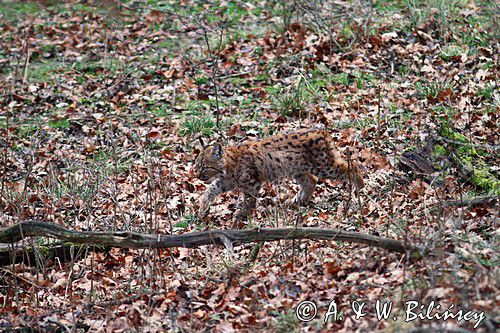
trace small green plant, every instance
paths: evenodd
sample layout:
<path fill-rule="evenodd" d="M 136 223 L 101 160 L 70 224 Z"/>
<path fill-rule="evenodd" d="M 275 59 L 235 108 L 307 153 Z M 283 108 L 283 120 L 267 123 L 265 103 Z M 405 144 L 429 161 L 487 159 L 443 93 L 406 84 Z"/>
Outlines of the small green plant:
<path fill-rule="evenodd" d="M 436 105 L 432 110 L 436 115 L 445 115 L 450 118 L 452 118 L 458 114 L 459 113 L 459 109 L 452 107 L 448 107 L 440 105 Z"/>
<path fill-rule="evenodd" d="M 441 51 L 441 58 L 446 61 L 447 61 L 456 57 L 460 57 L 463 51 L 461 47 L 457 45 L 451 44 L 447 44 Z"/>
<path fill-rule="evenodd" d="M 427 29 L 428 31 L 432 31 L 436 33 L 438 37 L 447 39 L 452 29 L 452 23 L 455 19 L 457 15 L 457 4 L 458 0 L 404 0 L 404 5 L 407 10 L 411 30 Z"/>
<path fill-rule="evenodd" d="M 336 84 L 339 84 L 345 86 L 349 86 L 350 82 L 348 73 L 337 73 L 332 76 L 332 82 Z"/>
<path fill-rule="evenodd" d="M 486 31 L 476 31 L 478 30 L 472 32 L 468 31 L 461 32 L 461 42 L 469 47 L 469 53 L 474 54 L 477 50 L 478 47 L 488 47 L 492 40 L 492 34 L 498 36 L 498 32 L 496 33 L 494 32 L 490 33 Z M 482 23 L 477 23 L 480 24 Z"/>
<path fill-rule="evenodd" d="M 49 126 L 56 129 L 65 129 L 69 128 L 70 123 L 68 119 L 64 118 L 60 118 L 58 119 L 54 119 L 49 121 Z"/>
<path fill-rule="evenodd" d="M 205 84 L 207 84 L 209 80 L 207 76 L 202 74 L 195 77 L 195 83 L 199 86 Z"/>
<path fill-rule="evenodd" d="M 358 89 L 363 89 L 366 82 L 367 83 L 372 83 L 375 79 L 376 78 L 372 75 L 373 74 L 360 72 L 355 74 L 355 78 L 354 80 Z"/>
<path fill-rule="evenodd" d="M 190 136 L 199 133 L 204 136 L 208 136 L 212 135 L 215 129 L 215 120 L 209 115 L 204 114 L 199 116 L 192 116 L 184 119 L 181 123 L 179 129 L 179 134 L 183 136 Z"/>
<path fill-rule="evenodd" d="M 157 141 L 155 142 L 151 142 L 149 146 L 152 150 L 159 150 L 165 147 L 166 147 L 166 143 L 162 141 Z"/>
<path fill-rule="evenodd" d="M 309 95 L 302 83 L 301 80 L 296 86 L 288 88 L 284 91 L 279 91 L 275 93 L 273 98 L 275 106 L 278 110 L 282 116 L 292 116 L 297 115 L 300 117 L 306 107 L 309 97 Z"/>
<path fill-rule="evenodd" d="M 355 36 L 355 34 L 353 30 L 353 27 L 351 22 L 345 21 L 347 22 L 342 22 L 341 35 L 344 41 L 348 41 L 352 40 Z"/>
<path fill-rule="evenodd" d="M 279 314 L 279 315 L 276 319 L 274 325 L 276 329 L 276 332 L 280 333 L 299 332 L 300 322 L 295 315 L 294 311 L 289 310 L 287 312 Z"/>
<path fill-rule="evenodd" d="M 172 114 L 170 108 L 167 104 L 160 104 L 158 105 L 154 105 L 151 110 L 151 111 L 156 117 L 160 118 L 164 118 L 168 117 Z"/>
<path fill-rule="evenodd" d="M 183 219 L 175 224 L 174 227 L 179 228 L 185 228 L 189 226 L 190 224 L 194 224 L 195 223 L 197 219 L 195 215 L 193 214 L 188 214 L 183 217 Z"/>
<path fill-rule="evenodd" d="M 494 83 L 486 83 L 485 86 L 478 91 L 478 95 L 484 98 L 485 99 L 489 99 L 493 97 L 496 90 L 495 85 Z"/>
<path fill-rule="evenodd" d="M 276 7 L 272 10 L 273 14 L 277 17 L 279 22 L 277 28 L 278 33 L 283 34 L 290 30 L 295 17 L 297 8 L 296 9 L 296 5 L 292 0 L 291 2 L 284 0 L 279 0 Z"/>
<path fill-rule="evenodd" d="M 27 124 L 22 126 L 17 130 L 17 133 L 20 138 L 27 138 L 33 135 L 38 129 L 39 128 L 38 125 L 34 124 Z"/>
<path fill-rule="evenodd" d="M 97 169 L 100 177 L 109 177 L 110 175 L 117 174 L 128 171 L 132 163 L 130 159 L 116 159 L 116 152 L 107 148 L 97 149 L 91 156 L 91 159 L 95 164 L 100 166 Z"/>
<path fill-rule="evenodd" d="M 187 227 L 189 224 L 189 222 L 186 218 L 185 220 L 175 223 L 174 227 L 177 228 L 183 228 L 183 229 Z"/>
<path fill-rule="evenodd" d="M 53 56 L 56 52 L 58 47 L 54 44 L 49 44 L 41 46 L 40 50 L 41 50 L 44 57 L 48 57 Z"/>
<path fill-rule="evenodd" d="M 262 73 L 264 74 L 260 74 L 256 76 L 256 79 L 259 81 L 264 81 L 264 82 L 269 80 L 269 74 L 267 73 Z"/>
<path fill-rule="evenodd" d="M 404 76 L 408 75 L 411 71 L 411 67 L 410 66 L 405 64 L 402 64 L 398 66 L 397 65 L 396 70 L 397 72 Z"/>
<path fill-rule="evenodd" d="M 119 60 L 110 58 L 98 61 L 88 61 L 78 62 L 74 64 L 74 69 L 79 72 L 94 75 L 104 72 L 108 72 L 115 73 L 120 69 L 121 69 L 127 66 Z"/>
<path fill-rule="evenodd" d="M 93 198 L 96 194 L 99 187 L 98 184 L 98 173 L 95 169 L 92 170 L 76 166 L 72 166 L 64 170 L 57 170 L 50 172 L 45 181 L 34 186 L 36 190 L 49 194 L 57 199 L 68 198 L 68 197 L 81 199 L 87 201 Z"/>
<path fill-rule="evenodd" d="M 477 259 L 481 264 L 482 265 L 486 267 L 498 267 L 498 262 L 494 262 L 496 261 L 494 259 L 493 261 L 486 256 L 487 255 L 481 254 L 480 254 Z"/>
<path fill-rule="evenodd" d="M 373 5 L 375 9 L 376 9 L 382 12 L 393 12 L 401 10 L 401 5 L 399 1 L 387 1 L 381 0 L 383 1 L 378 0 L 380 1 L 375 1 Z"/>
<path fill-rule="evenodd" d="M 438 157 L 445 156 L 446 156 L 447 152 L 446 148 L 438 144 L 437 143 L 434 147 L 434 155 Z"/>
<path fill-rule="evenodd" d="M 431 101 L 442 100 L 447 96 L 451 96 L 453 92 L 454 86 L 453 82 L 449 79 L 442 81 L 434 81 L 427 84 L 421 82 L 417 82 L 415 86 L 416 91 L 419 98 L 426 98 Z"/>
<path fill-rule="evenodd" d="M 492 61 L 487 61 L 479 65 L 479 69 L 480 68 L 484 70 L 488 69 L 492 69 L 495 68 L 496 64 Z"/>
<path fill-rule="evenodd" d="M 156 41 L 153 45 L 153 47 L 156 51 L 156 53 L 151 55 L 147 61 L 148 63 L 153 64 L 158 63 L 159 59 L 161 58 L 160 54 L 165 55 L 169 57 L 173 57 L 179 48 L 183 47 L 185 43 L 183 39 L 173 38 L 167 38 L 167 39 Z M 156 73 L 153 70 L 152 73 Z"/>
<path fill-rule="evenodd" d="M 96 151 L 95 151 L 93 155 L 93 161 L 98 162 L 108 162 L 111 158 L 110 153 L 105 149 L 100 149 Z"/>

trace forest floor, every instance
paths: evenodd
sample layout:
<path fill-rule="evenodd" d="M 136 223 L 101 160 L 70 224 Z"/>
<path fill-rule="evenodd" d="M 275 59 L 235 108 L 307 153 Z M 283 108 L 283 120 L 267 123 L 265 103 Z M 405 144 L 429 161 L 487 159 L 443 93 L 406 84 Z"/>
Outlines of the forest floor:
<path fill-rule="evenodd" d="M 363 245 L 337 242 L 285 241 L 261 244 L 258 254 L 254 245 L 236 246 L 233 254 L 222 247 L 206 246 L 194 249 L 142 250 L 84 248 L 67 261 L 43 256 L 50 239 L 24 240 L 24 244 L 39 250 L 40 260 L 0 268 L 0 331 L 27 326 L 41 331 L 170 332 L 213 331 L 266 331 L 417 332 L 416 328 L 491 332 L 499 328 L 498 202 L 471 204 L 469 198 L 499 196 L 498 120 L 499 112 L 499 6 L 493 1 L 466 0 L 284 1 L 105 1 L 1 1 L 0 9 L 0 227 L 32 219 L 56 223 L 76 230 L 125 230 L 145 233 L 178 234 L 200 230 L 233 228 L 238 193 L 223 193 L 212 206 L 208 225 L 195 219 L 196 201 L 207 185 L 195 178 L 192 167 L 200 136 L 207 144 L 222 137 L 227 145 L 303 128 L 327 127 L 338 145 L 362 162 L 366 186 L 357 199 L 340 180 L 320 182 L 309 207 L 299 209 L 289 204 L 298 187 L 288 179 L 263 188 L 255 214 L 238 228 L 301 226 L 337 228 L 390 237 L 431 250 L 422 260 Z M 313 301 L 319 310 L 315 319 L 301 323 L 295 309 L 304 300 Z M 441 307 L 424 318 L 406 321 L 412 299 L 424 315 L 433 300 Z M 393 305 L 389 318 L 377 320 L 376 301 Z M 436 318 L 446 310 L 472 314 L 463 320 Z M 338 306 L 340 319 L 323 322 L 332 301 Z M 365 302 L 365 317 L 355 318 L 356 302 Z"/>

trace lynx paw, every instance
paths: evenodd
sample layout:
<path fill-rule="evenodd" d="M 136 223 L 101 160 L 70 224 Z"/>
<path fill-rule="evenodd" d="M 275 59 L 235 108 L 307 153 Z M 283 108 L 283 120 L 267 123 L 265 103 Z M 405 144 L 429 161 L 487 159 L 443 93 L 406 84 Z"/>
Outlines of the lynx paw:
<path fill-rule="evenodd" d="M 196 216 L 199 221 L 202 221 L 207 217 L 208 213 L 208 208 L 201 207 L 198 211 L 196 215 Z"/>
<path fill-rule="evenodd" d="M 301 193 L 300 195 L 300 191 L 292 200 L 292 205 L 298 205 L 304 207 L 309 205 L 310 200 L 303 199 Z"/>

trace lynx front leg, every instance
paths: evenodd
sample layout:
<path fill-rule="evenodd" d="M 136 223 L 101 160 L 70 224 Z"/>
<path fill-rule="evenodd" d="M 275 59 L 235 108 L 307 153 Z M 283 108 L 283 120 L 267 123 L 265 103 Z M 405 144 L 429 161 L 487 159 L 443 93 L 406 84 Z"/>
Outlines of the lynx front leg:
<path fill-rule="evenodd" d="M 351 160 L 349 155 L 346 159 L 336 150 L 331 150 L 332 165 L 327 168 L 326 178 L 332 179 L 336 179 L 341 176 L 353 183 L 357 190 L 358 190 L 364 187 L 364 183 L 362 175 L 359 168 L 359 164 L 355 161 Z"/>
<path fill-rule="evenodd" d="M 242 200 L 238 206 L 238 211 L 236 215 L 236 219 L 239 220 L 243 220 L 247 219 L 251 211 L 256 208 L 256 204 L 258 193 L 259 193 L 260 185 L 252 189 L 252 190 L 244 192 L 244 194 Z"/>
<path fill-rule="evenodd" d="M 197 214 L 197 218 L 200 220 L 204 218 L 207 214 L 211 204 L 214 200 L 216 196 L 223 192 L 224 192 L 223 184 L 221 180 L 217 179 L 206 189 L 204 193 L 201 197 L 199 201 L 200 203 L 200 207 Z"/>
<path fill-rule="evenodd" d="M 300 186 L 300 190 L 295 197 L 294 202 L 299 204 L 303 206 L 307 204 L 310 200 L 315 188 L 317 181 L 317 177 L 309 173 L 304 173 L 294 177 Z"/>

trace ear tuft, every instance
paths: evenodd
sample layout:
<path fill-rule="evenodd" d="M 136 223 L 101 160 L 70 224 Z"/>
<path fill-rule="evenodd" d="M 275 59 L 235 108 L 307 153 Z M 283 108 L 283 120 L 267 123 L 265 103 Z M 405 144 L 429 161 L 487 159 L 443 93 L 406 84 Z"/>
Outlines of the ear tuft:
<path fill-rule="evenodd" d="M 222 145 L 218 142 L 216 143 L 215 143 L 212 149 L 212 153 L 211 155 L 212 159 L 220 159 L 223 155 L 223 150 Z"/>

